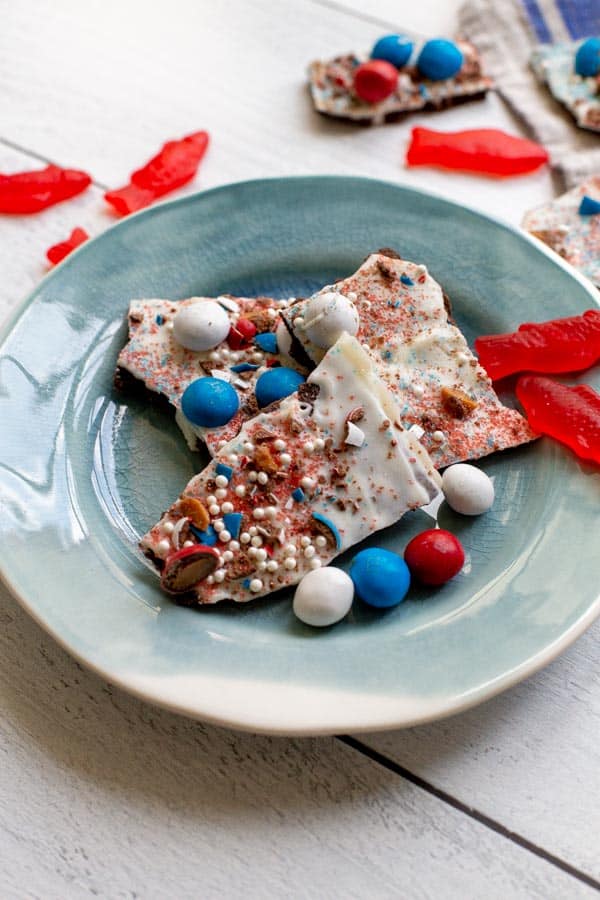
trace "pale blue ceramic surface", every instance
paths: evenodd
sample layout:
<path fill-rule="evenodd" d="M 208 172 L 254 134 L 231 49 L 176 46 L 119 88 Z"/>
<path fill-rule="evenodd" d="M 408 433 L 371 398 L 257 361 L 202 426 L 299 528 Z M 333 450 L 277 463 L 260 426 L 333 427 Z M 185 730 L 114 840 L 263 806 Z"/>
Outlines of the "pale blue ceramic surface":
<path fill-rule="evenodd" d="M 406 258 L 426 263 L 452 299 L 456 319 L 471 341 L 478 333 L 509 330 L 525 319 L 542 319 L 575 313 L 596 303 L 592 290 L 550 254 L 512 229 L 446 201 L 398 186 L 363 179 L 311 177 L 236 184 L 151 209 L 124 221 L 80 249 L 41 283 L 6 331 L 0 357 L 0 528 L 3 576 L 31 613 L 77 657 L 136 693 L 191 714 L 248 729 L 301 733 L 393 727 L 442 716 L 487 698 L 544 664 L 575 638 L 599 611 L 600 558 L 597 520 L 600 498 L 600 473 L 546 440 L 481 461 L 482 468 L 495 478 L 497 500 L 489 514 L 471 520 L 440 506 L 438 521 L 461 537 L 468 556 L 465 572 L 439 591 L 412 590 L 408 600 L 389 612 L 374 612 L 356 603 L 348 620 L 329 630 L 314 632 L 293 619 L 289 593 L 240 607 L 220 607 L 195 611 L 174 606 L 160 592 L 156 575 L 139 554 L 136 540 L 170 503 L 203 460 L 189 452 L 169 417 L 112 392 L 115 359 L 126 337 L 125 317 L 130 297 L 181 297 L 222 293 L 300 295 L 353 271 L 371 250 L 393 246 Z M 435 520 L 420 510 L 375 539 L 401 553 L 408 539 Z M 598 368 L 584 379 L 599 387 Z"/>

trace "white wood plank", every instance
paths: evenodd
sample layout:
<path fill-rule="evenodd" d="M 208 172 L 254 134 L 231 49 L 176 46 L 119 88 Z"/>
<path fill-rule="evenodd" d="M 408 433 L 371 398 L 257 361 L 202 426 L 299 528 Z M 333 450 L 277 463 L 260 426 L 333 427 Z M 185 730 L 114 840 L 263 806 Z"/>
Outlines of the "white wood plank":
<path fill-rule="evenodd" d="M 149 11 L 144 0 L 78 3 L 74 0 L 57 0 L 41 28 L 35 23 L 41 8 L 30 1 L 12 5 L 0 35 L 0 134 L 63 163 L 89 169 L 98 181 L 116 187 L 167 139 L 205 126 L 214 139 L 195 185 L 196 189 L 247 178 L 304 173 L 362 174 L 420 186 L 518 222 L 525 208 L 543 203 L 552 193 L 547 171 L 509 182 L 424 169 L 406 170 L 402 162 L 411 125 L 422 123 L 449 130 L 486 124 L 516 130 L 516 125 L 495 95 L 480 103 L 469 104 L 442 113 L 417 115 L 398 125 L 367 129 L 321 119 L 311 108 L 305 84 L 305 69 L 310 60 L 354 49 L 368 49 L 383 29 L 343 12 L 298 0 L 282 5 L 275 0 L 215 0 L 211 3 L 183 0 Z M 441 10 L 430 0 L 423 8 Z"/>
<path fill-rule="evenodd" d="M 377 0 L 367 5 L 361 0 L 316 0 L 328 5 L 354 12 L 360 17 L 379 19 L 382 24 L 393 26 L 395 32 L 434 37 L 447 37 L 452 38 L 455 34 L 457 13 L 464 0 L 422 0 L 418 3 L 414 3 L 409 0 Z"/>
<path fill-rule="evenodd" d="M 2 897 L 78 898 L 93 893 L 107 898 L 276 897 L 411 898 L 468 897 L 507 898 L 589 897 L 594 892 L 567 875 L 333 739 L 286 740 L 235 734 L 193 723 L 130 698 L 80 668 L 41 631 L 0 587 L 0 689 L 3 713 L 0 723 L 0 744 L 5 752 L 0 770 L 0 882 Z"/>
<path fill-rule="evenodd" d="M 598 653 L 600 622 L 596 622 L 570 649 L 548 667 L 520 685 L 480 707 L 446 721 L 399 732 L 361 736 L 360 740 L 423 778 L 557 856 L 600 880 L 600 808 L 598 802 L 600 762 L 600 657 Z"/>

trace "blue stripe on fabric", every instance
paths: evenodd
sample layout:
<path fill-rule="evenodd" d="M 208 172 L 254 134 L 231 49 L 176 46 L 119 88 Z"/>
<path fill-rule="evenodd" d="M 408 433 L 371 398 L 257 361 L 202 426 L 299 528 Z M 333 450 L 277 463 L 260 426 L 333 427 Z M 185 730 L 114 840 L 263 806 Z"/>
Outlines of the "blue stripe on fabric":
<path fill-rule="evenodd" d="M 538 0 L 521 0 L 522 5 L 526 13 L 539 41 L 543 43 L 552 43 L 553 37 L 546 23 L 537 1 Z"/>
<path fill-rule="evenodd" d="M 600 35 L 600 0 L 555 0 L 570 35 L 574 39 Z"/>

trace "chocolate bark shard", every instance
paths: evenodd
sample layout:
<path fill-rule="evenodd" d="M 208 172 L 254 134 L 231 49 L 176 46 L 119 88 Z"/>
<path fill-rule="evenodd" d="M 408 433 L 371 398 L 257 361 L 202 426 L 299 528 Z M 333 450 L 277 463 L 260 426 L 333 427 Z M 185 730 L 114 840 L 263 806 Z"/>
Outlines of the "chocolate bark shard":
<path fill-rule="evenodd" d="M 581 42 L 562 42 L 550 45 L 541 45 L 532 53 L 530 65 L 539 81 L 546 84 L 555 99 L 565 107 L 573 117 L 578 126 L 587 130 L 600 131 L 600 82 L 597 76 L 588 78 L 580 76 L 575 72 L 575 56 Z"/>
<path fill-rule="evenodd" d="M 429 274 L 425 266 L 390 256 L 388 251 L 370 255 L 353 275 L 336 283 L 335 289 L 354 302 L 360 321 L 357 337 L 374 357 L 379 375 L 395 395 L 400 405 L 400 420 L 405 429 L 417 424 L 425 430 L 422 440 L 438 469 L 462 460 L 473 459 L 532 440 L 534 435 L 521 415 L 515 410 L 503 406 L 494 391 L 491 381 L 470 350 L 462 333 L 449 317 L 445 296 L 440 286 Z M 310 341 L 303 329 L 304 313 L 310 297 L 290 309 L 281 312 L 310 358 L 317 363 L 325 352 Z M 456 414 L 458 406 L 449 409 L 449 396 L 467 397 L 462 406 L 462 417 Z"/>
<path fill-rule="evenodd" d="M 311 64 L 308 71 L 310 93 L 316 110 L 325 115 L 349 120 L 361 124 L 375 124 L 396 121 L 409 113 L 426 110 L 437 110 L 472 100 L 482 99 L 492 86 L 492 80 L 483 74 L 479 54 L 475 47 L 466 40 L 459 39 L 455 41 L 463 54 L 463 64 L 459 72 L 452 78 L 434 82 L 422 77 L 414 65 L 407 65 L 399 69 L 397 90 L 389 97 L 379 103 L 368 103 L 357 97 L 353 90 L 354 71 L 367 57 L 348 53 L 328 61 L 316 61 Z"/>
<path fill-rule="evenodd" d="M 330 563 L 331 558 L 376 531 L 397 521 L 406 511 L 429 503 L 438 492 L 440 479 L 423 447 L 408 433 L 393 425 L 400 413 L 390 393 L 376 374 L 372 361 L 355 339 L 344 333 L 309 377 L 308 383 L 318 386 L 310 416 L 296 394 L 286 398 L 276 407 L 245 423 L 238 435 L 223 448 L 205 470 L 193 478 L 183 492 L 186 498 L 195 497 L 209 511 L 214 532 L 223 535 L 223 519 L 233 512 L 243 516 L 238 539 L 232 542 L 228 533 L 217 542 L 222 561 L 215 572 L 192 588 L 199 605 L 228 599 L 243 602 L 293 584 L 313 568 Z M 159 561 L 179 550 L 173 538 L 183 512 L 178 500 L 140 542 L 145 553 Z M 348 415 L 361 408 L 360 428 L 366 438 L 360 446 L 344 445 Z M 284 478 L 265 472 L 261 453 L 268 445 L 256 442 L 255 434 L 268 431 L 276 435 L 276 441 L 268 446 L 270 457 Z M 233 470 L 224 493 L 209 504 L 208 497 L 214 490 L 216 466 L 222 464 Z M 300 421 L 300 432 L 293 426 Z"/>

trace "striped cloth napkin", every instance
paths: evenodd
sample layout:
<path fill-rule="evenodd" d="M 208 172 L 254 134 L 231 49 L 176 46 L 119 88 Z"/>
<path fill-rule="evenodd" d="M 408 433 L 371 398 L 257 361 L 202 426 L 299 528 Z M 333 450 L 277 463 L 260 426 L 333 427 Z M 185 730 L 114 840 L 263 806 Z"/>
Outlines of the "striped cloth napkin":
<path fill-rule="evenodd" d="M 600 36 L 600 0 L 468 0 L 459 12 L 459 32 L 472 40 L 481 52 L 487 68 L 496 82 L 497 90 L 534 138 L 549 150 L 553 167 L 568 189 L 591 175 L 600 175 L 600 134 L 585 131 L 577 127 L 567 111 L 560 106 L 545 87 L 539 84 L 529 66 L 531 52 L 538 44 L 574 40 L 590 36 Z"/>

